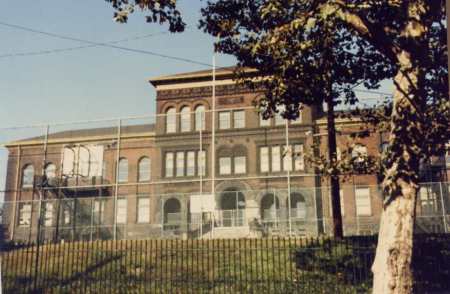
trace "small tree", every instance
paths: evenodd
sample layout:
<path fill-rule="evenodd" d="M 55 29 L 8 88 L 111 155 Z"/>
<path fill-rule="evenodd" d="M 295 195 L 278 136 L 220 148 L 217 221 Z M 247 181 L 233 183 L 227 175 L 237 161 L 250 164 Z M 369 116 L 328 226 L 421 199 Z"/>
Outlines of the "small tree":
<path fill-rule="evenodd" d="M 388 150 L 385 154 L 381 165 L 382 173 L 382 186 L 385 198 L 381 220 L 376 258 L 373 266 L 374 278 L 373 293 L 412 293 L 413 282 L 411 265 L 416 197 L 419 181 L 419 162 L 443 151 L 444 145 L 449 139 L 450 103 L 448 97 L 448 75 L 444 0 L 389 0 L 385 1 L 341 0 L 218 0 L 207 4 L 206 8 L 202 10 L 203 18 L 200 24 L 206 31 L 220 38 L 217 45 L 219 51 L 235 55 L 240 65 L 254 67 L 269 78 L 261 81 L 268 90 L 266 97 L 259 103 L 269 111 L 276 111 L 277 105 L 286 105 L 285 117 L 295 117 L 299 104 L 318 104 L 325 99 L 336 101 L 343 95 L 348 102 L 354 100 L 353 87 L 362 82 L 367 88 L 376 87 L 386 77 L 393 78 L 395 89 L 389 126 L 390 137 Z"/>

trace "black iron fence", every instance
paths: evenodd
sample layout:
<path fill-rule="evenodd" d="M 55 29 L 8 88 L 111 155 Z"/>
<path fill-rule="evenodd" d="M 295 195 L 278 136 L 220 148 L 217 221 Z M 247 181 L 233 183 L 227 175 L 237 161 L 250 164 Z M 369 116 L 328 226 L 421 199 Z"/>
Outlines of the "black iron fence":
<path fill-rule="evenodd" d="M 197 240 L 137 240 L 73 242 L 35 246 L 29 245 L 3 247 L 2 256 L 2 284 L 4 293 L 190 293 L 364 293 L 370 291 L 372 279 L 370 268 L 374 257 L 376 242 L 375 237 L 359 237 L 340 240 L 312 238 L 233 239 Z M 446 235 L 419 236 L 414 267 L 417 278 L 417 289 L 437 291 L 450 290 L 450 237 Z"/>

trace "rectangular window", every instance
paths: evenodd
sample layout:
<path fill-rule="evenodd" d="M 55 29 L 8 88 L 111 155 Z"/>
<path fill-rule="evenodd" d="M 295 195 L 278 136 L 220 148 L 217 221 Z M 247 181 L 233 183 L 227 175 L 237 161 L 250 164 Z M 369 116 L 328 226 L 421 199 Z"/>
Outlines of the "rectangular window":
<path fill-rule="evenodd" d="M 231 158 L 229 157 L 220 157 L 219 160 L 219 171 L 220 175 L 227 175 L 231 174 Z"/>
<path fill-rule="evenodd" d="M 128 160 L 124 158 L 122 158 L 119 160 L 118 167 L 118 182 L 122 183 L 128 181 Z"/>
<path fill-rule="evenodd" d="M 296 217 L 302 219 L 306 218 L 306 205 L 304 201 L 298 201 L 296 204 L 296 213 L 297 211 Z"/>
<path fill-rule="evenodd" d="M 263 172 L 269 172 L 269 148 L 267 147 L 261 147 L 260 150 L 260 171 Z"/>
<path fill-rule="evenodd" d="M 165 158 L 165 176 L 168 177 L 173 177 L 174 159 L 174 154 L 171 152 L 167 152 Z"/>
<path fill-rule="evenodd" d="M 150 221 L 150 199 L 146 197 L 147 198 L 141 197 L 143 198 L 138 198 L 138 220 L 137 218 L 138 223 L 149 223 Z"/>
<path fill-rule="evenodd" d="M 127 221 L 127 199 L 123 198 L 117 200 L 117 215 L 116 222 L 119 224 L 125 224 Z"/>
<path fill-rule="evenodd" d="M 283 125 L 285 124 L 285 120 L 281 115 L 280 113 L 275 113 L 274 118 L 275 116 L 275 125 L 278 126 Z"/>
<path fill-rule="evenodd" d="M 194 151 L 190 151 L 188 152 L 187 153 L 187 171 L 186 169 L 187 176 L 194 176 L 195 174 L 195 153 Z"/>
<path fill-rule="evenodd" d="M 260 127 L 266 127 L 270 126 L 271 119 L 270 118 L 266 119 L 265 120 L 261 114 L 259 115 L 260 119 Z"/>
<path fill-rule="evenodd" d="M 206 172 L 206 152 L 203 150 L 198 152 L 197 156 L 198 164 L 197 162 L 198 168 L 198 175 L 205 176 Z"/>
<path fill-rule="evenodd" d="M 283 146 L 283 170 L 286 171 L 292 171 L 292 146 Z"/>
<path fill-rule="evenodd" d="M 105 221 L 105 204 L 106 202 L 107 201 L 98 199 L 94 201 L 94 214 L 93 212 L 94 219 L 94 223 L 97 224 L 103 224 Z"/>
<path fill-rule="evenodd" d="M 22 203 L 24 204 L 20 204 L 19 213 L 19 226 L 30 226 L 31 222 L 32 208 L 32 204 L 30 203 Z"/>
<path fill-rule="evenodd" d="M 65 208 L 63 212 L 63 216 L 64 220 L 63 221 L 64 225 L 67 225 L 71 223 L 71 213 L 69 209 Z"/>
<path fill-rule="evenodd" d="M 432 191 L 432 187 L 424 185 L 420 187 L 419 192 L 420 205 L 422 214 L 433 214 L 437 212 L 437 202 L 436 195 L 437 194 Z"/>
<path fill-rule="evenodd" d="M 44 226 L 49 227 L 51 227 L 53 224 L 53 203 L 48 202 L 46 203 L 45 204 L 45 208 L 44 222 Z"/>
<path fill-rule="evenodd" d="M 304 170 L 304 158 L 303 149 L 303 145 L 295 145 L 294 148 L 294 152 L 295 156 L 294 165 L 296 171 L 300 170 Z"/>
<path fill-rule="evenodd" d="M 235 174 L 245 174 L 246 172 L 246 157 L 244 156 L 240 156 L 238 157 L 234 157 L 234 168 Z"/>
<path fill-rule="evenodd" d="M 273 146 L 272 149 L 272 172 L 277 172 L 281 171 L 281 151 L 280 146 Z"/>
<path fill-rule="evenodd" d="M 301 124 L 302 120 L 302 113 L 300 109 L 299 111 L 299 115 L 296 119 L 292 120 L 291 121 L 292 124 Z"/>
<path fill-rule="evenodd" d="M 184 152 L 177 152 L 176 155 L 176 175 L 177 177 L 181 177 L 184 176 L 184 169 L 185 165 L 184 158 Z"/>
<path fill-rule="evenodd" d="M 357 216 L 370 216 L 371 214 L 370 192 L 370 188 L 356 188 L 355 191 L 356 208 L 356 212 Z"/>
<path fill-rule="evenodd" d="M 245 128 L 245 112 L 244 110 L 240 110 L 238 111 L 234 111 L 233 116 L 234 114 L 234 128 Z"/>
<path fill-rule="evenodd" d="M 230 124 L 230 112 L 226 111 L 228 112 L 219 112 L 219 129 L 229 129 L 231 127 Z"/>

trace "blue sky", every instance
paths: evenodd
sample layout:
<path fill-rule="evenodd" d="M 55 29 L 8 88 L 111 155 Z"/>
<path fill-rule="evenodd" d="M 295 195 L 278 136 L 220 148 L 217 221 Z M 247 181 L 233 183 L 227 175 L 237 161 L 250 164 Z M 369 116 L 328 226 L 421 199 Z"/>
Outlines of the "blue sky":
<path fill-rule="evenodd" d="M 112 48 L 96 47 L 44 55 L 7 57 L 1 55 L 72 47 L 84 45 L 78 42 L 58 39 L 30 32 L 23 31 L 0 25 L 0 127 L 19 126 L 40 123 L 73 121 L 152 114 L 155 110 L 155 91 L 146 79 L 156 76 L 203 69 L 208 67 L 153 56 L 127 52 Z M 113 10 L 108 2 L 101 0 L 42 0 L 26 1 L 2 0 L 2 9 L 0 9 L 0 22 L 13 24 L 62 35 L 99 42 L 105 42 L 167 31 L 167 27 L 145 22 L 142 12 L 131 16 L 127 24 L 119 24 L 112 21 Z M 186 58 L 210 64 L 214 39 L 197 29 L 200 8 L 206 1 L 182 0 L 178 2 L 185 21 L 188 25 L 187 31 L 180 34 L 163 34 L 148 38 L 121 43 L 117 45 Z M 3 131 L 0 135 L 0 143 L 28 134 L 36 134 L 37 130 Z M 6 152 L 0 149 L 0 191 L 3 187 Z M 232 57 L 220 55 L 216 58 L 218 66 L 232 65 L 235 61 Z M 390 86 L 387 82 L 381 90 L 390 90 Z"/>

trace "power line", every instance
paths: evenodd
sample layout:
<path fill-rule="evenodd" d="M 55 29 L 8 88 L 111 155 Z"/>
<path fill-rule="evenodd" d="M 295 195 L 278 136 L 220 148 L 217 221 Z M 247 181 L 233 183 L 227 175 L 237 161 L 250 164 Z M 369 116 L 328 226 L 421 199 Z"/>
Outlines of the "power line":
<path fill-rule="evenodd" d="M 30 56 L 41 55 L 71 51 L 88 48 L 98 47 L 98 45 L 91 44 L 93 45 L 87 45 L 71 47 L 60 48 L 48 49 L 33 51 L 14 53 L 0 55 L 0 58 Z M 161 32 L 139 36 L 111 41 L 103 42 L 105 44 L 113 44 L 132 41 L 143 39 L 155 36 L 160 35 L 168 34 L 168 32 Z"/>
<path fill-rule="evenodd" d="M 60 39 L 74 41 L 87 44 L 92 45 L 103 47 L 107 47 L 111 48 L 118 49 L 130 52 L 138 53 L 155 56 L 163 58 L 175 60 L 195 64 L 212 67 L 212 65 L 205 63 L 185 58 L 173 56 L 168 55 L 150 51 L 146 50 L 130 48 L 121 46 L 114 45 L 107 43 L 103 42 L 95 42 L 78 38 L 71 37 L 63 35 L 42 31 L 27 27 L 8 23 L 0 22 L 0 25 L 25 31 L 31 32 L 48 36 Z"/>

